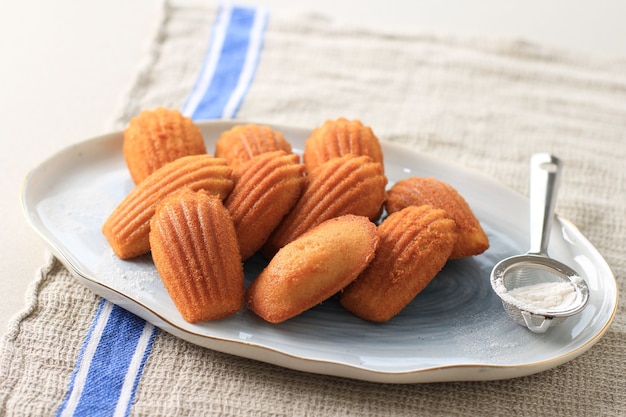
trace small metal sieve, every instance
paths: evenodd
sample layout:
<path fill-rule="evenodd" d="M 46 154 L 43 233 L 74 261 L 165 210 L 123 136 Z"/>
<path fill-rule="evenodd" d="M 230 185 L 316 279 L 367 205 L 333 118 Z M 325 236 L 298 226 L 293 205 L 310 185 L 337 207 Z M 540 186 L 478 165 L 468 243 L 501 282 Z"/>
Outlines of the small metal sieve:
<path fill-rule="evenodd" d="M 508 314 L 519 324 L 536 333 L 542 333 L 552 326 L 584 310 L 588 300 L 588 288 L 584 280 L 576 271 L 560 262 L 550 258 L 547 253 L 558 187 L 561 161 L 553 155 L 543 153 L 534 155 L 531 159 L 530 184 L 530 250 L 524 255 L 513 256 L 500 261 L 493 269 L 491 275 L 491 286 L 502 300 L 503 305 Z"/>

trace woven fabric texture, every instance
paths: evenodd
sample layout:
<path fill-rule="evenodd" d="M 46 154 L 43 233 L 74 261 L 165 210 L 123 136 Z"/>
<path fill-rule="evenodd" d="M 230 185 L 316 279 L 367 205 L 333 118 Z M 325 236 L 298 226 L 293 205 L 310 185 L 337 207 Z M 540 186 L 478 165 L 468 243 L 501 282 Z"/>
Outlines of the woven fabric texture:
<path fill-rule="evenodd" d="M 626 294 L 626 62 L 572 53 L 522 41 L 447 37 L 425 33 L 383 33 L 352 27 L 318 16 L 270 16 L 258 69 L 236 118 L 312 128 L 336 117 L 358 118 L 372 127 L 380 139 L 404 143 L 422 152 L 478 170 L 527 195 L 528 191 L 528 162 L 533 152 L 553 152 L 567 163 L 556 211 L 576 225 L 608 261 L 618 281 L 621 294 Z M 626 311 L 621 302 L 614 321 L 601 340 L 581 357 L 556 368 L 524 378 L 486 382 L 461 382 L 406 385 L 388 385 L 303 373 L 198 347 L 159 331 L 145 367 L 130 414 L 140 416 L 322 416 L 426 415 L 433 416 L 513 415 L 524 416 L 618 416 L 626 412 Z M 8 415 L 52 415 L 63 401 L 80 346 L 98 304 L 98 297 L 83 287 L 52 257 L 30 288 L 27 309 L 14 320 L 1 348 L 0 413 Z M 163 19 L 146 62 L 112 124 L 112 129 L 121 128 L 142 109 L 163 106 L 181 108 L 201 67 L 216 9 L 192 3 L 172 1 L 166 4 Z"/>

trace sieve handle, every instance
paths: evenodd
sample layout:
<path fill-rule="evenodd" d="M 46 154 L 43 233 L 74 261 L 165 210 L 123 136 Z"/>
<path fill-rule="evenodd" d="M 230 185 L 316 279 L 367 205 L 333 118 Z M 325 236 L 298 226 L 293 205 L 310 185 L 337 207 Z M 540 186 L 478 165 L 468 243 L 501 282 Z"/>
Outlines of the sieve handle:
<path fill-rule="evenodd" d="M 522 316 L 525 323 L 528 329 L 535 333 L 545 333 L 553 322 L 553 318 L 549 317 L 545 317 L 539 316 L 542 320 L 540 324 L 535 324 L 532 314 L 526 311 L 521 311 Z"/>
<path fill-rule="evenodd" d="M 556 157 L 547 153 L 540 153 L 532 156 L 531 160 L 530 179 L 530 248 L 529 253 L 547 256 L 547 251 L 550 237 L 550 233 L 555 209 L 560 177 L 561 165 L 561 161 Z"/>

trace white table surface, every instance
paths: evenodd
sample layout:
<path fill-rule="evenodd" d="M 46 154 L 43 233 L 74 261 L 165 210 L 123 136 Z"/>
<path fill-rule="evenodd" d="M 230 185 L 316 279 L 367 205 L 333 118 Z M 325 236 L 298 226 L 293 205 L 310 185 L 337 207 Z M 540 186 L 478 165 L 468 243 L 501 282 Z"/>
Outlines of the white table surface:
<path fill-rule="evenodd" d="M 25 306 L 25 293 L 45 259 L 46 249 L 44 243 L 28 226 L 22 214 L 19 199 L 22 179 L 39 162 L 68 145 L 105 133 L 145 57 L 159 17 L 160 2 L 155 0 L 88 2 L 65 0 L 46 1 L 24 0 L 16 1 L 0 0 L 0 140 L 3 147 L 0 158 L 3 174 L 0 178 L 0 217 L 2 233 L 0 239 L 0 333 L 4 333 L 9 320 Z M 430 31 L 438 33 L 519 39 L 602 56 L 626 58 L 626 25 L 622 22 L 626 12 L 626 2 L 615 0 L 524 1 L 502 0 L 465 1 L 461 0 L 388 0 L 384 1 L 342 0 L 289 1 L 285 0 L 249 0 L 245 3 L 267 6 L 272 13 L 318 12 L 351 22 L 384 29 Z"/>

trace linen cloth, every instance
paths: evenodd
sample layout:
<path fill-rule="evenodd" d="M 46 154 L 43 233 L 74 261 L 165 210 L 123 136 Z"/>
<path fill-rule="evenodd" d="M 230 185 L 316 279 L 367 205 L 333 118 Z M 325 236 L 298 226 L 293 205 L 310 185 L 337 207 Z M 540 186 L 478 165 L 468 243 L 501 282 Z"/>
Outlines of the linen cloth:
<path fill-rule="evenodd" d="M 559 214 L 573 222 L 604 256 L 616 275 L 621 295 L 626 291 L 626 61 L 578 54 L 517 40 L 459 38 L 425 33 L 398 33 L 373 31 L 318 16 L 289 16 L 270 14 L 258 67 L 237 114 L 237 119 L 310 127 L 340 116 L 359 119 L 371 126 L 381 139 L 405 143 L 422 152 L 479 170 L 527 195 L 528 189 L 528 160 L 533 153 L 545 151 L 557 154 L 566 164 L 557 207 Z M 532 376 L 500 381 L 399 385 L 379 384 L 298 372 L 197 347 L 161 331 L 155 337 L 129 414 L 134 415 L 274 416 L 321 415 L 443 415 L 614 416 L 626 414 L 626 312 L 621 302 L 614 322 L 599 342 L 580 357 L 559 367 Z M 25 311 L 15 319 L 2 343 L 0 413 L 11 415 L 52 415 L 63 401 L 84 338 L 99 304 L 99 298 L 84 288 L 53 257 L 31 284 Z M 185 1 L 168 2 L 148 60 L 111 126 L 119 130 L 140 110 L 160 106 L 182 108 L 200 72 L 217 9 L 210 5 Z"/>

